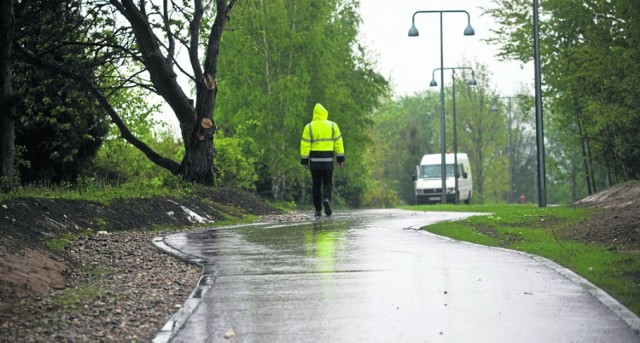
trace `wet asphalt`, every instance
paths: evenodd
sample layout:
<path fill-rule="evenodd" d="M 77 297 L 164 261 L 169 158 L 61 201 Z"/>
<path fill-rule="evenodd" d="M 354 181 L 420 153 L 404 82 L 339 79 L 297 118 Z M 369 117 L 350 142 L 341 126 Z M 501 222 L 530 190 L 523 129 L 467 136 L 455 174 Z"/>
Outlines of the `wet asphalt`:
<path fill-rule="evenodd" d="M 156 336 L 155 342 L 639 342 L 640 320 L 608 295 L 575 274 L 545 259 L 511 251 L 458 242 L 415 230 L 430 223 L 467 217 L 469 213 L 416 212 L 397 210 L 337 212 L 332 218 L 299 223 L 249 225 L 185 232 L 157 238 L 154 243 L 168 252 L 203 265 L 203 275 L 191 297 Z"/>

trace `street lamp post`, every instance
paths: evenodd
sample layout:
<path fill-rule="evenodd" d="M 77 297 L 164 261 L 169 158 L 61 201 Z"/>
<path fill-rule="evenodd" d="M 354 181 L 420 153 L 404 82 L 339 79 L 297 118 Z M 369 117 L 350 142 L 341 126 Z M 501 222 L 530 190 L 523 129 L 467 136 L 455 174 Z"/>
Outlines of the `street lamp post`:
<path fill-rule="evenodd" d="M 441 79 L 440 99 L 441 105 L 441 116 L 440 121 L 441 137 L 440 141 L 441 149 L 441 201 L 444 205 L 446 202 L 446 178 L 445 141 L 445 116 L 444 93 L 444 75 L 443 34 L 443 13 L 464 13 L 467 15 L 468 23 L 464 31 L 464 35 L 467 36 L 475 35 L 475 32 L 470 23 L 470 16 L 468 12 L 464 10 L 424 10 L 414 12 L 412 19 L 412 25 L 408 33 L 408 37 L 416 37 L 420 35 L 415 25 L 415 15 L 421 13 L 439 13 L 440 21 L 440 57 Z"/>
<path fill-rule="evenodd" d="M 457 141 L 457 122 L 456 115 L 455 82 L 455 70 L 471 70 L 472 74 L 472 78 L 466 84 L 476 86 L 477 82 L 475 79 L 475 73 L 473 69 L 469 67 L 450 67 L 448 68 L 442 68 L 443 70 L 452 70 L 452 90 L 453 112 L 453 138 L 454 160 L 454 177 L 455 181 L 454 192 L 454 200 L 455 204 L 459 204 L 459 198 L 458 169 L 457 154 L 458 150 Z M 435 70 L 441 70 L 441 68 L 435 68 L 432 72 L 432 81 L 430 82 L 430 86 L 433 87 L 437 86 L 437 82 L 435 80 Z"/>
<path fill-rule="evenodd" d="M 514 196 L 513 191 L 513 163 L 514 165 L 512 138 L 512 99 L 517 98 L 517 97 L 508 96 L 504 97 L 499 97 L 499 99 L 508 99 L 508 126 L 509 134 L 508 132 L 509 156 L 509 204 L 513 203 Z M 498 108 L 495 104 L 491 108 L 491 112 L 497 112 Z"/>
<path fill-rule="evenodd" d="M 540 54 L 539 31 L 539 16 L 538 9 L 539 7 L 538 0 L 533 0 L 533 27 L 534 49 L 535 97 L 536 119 L 536 131 L 537 153 L 538 177 L 538 199 L 539 207 L 547 207 L 546 188 L 545 155 L 544 146 L 543 111 L 541 81 L 541 61 Z"/>

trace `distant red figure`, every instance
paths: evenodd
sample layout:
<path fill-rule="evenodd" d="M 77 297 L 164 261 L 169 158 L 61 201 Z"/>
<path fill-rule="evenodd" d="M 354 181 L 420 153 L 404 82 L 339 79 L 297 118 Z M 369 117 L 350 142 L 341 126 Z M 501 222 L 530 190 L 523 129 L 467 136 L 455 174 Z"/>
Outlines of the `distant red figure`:
<path fill-rule="evenodd" d="M 520 203 L 523 204 L 526 202 L 526 196 L 523 194 L 522 193 L 520 197 L 519 200 L 520 198 Z"/>

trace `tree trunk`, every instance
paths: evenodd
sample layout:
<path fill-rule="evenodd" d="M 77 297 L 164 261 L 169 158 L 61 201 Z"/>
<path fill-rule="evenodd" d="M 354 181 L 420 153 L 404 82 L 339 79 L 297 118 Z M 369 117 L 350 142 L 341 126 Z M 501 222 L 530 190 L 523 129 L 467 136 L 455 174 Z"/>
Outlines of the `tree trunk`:
<path fill-rule="evenodd" d="M 214 184 L 214 149 L 213 138 L 216 128 L 213 120 L 217 87 L 216 75 L 220 41 L 224 27 L 237 0 L 216 0 L 216 16 L 208 37 L 204 66 L 200 66 L 199 47 L 200 49 L 201 21 L 205 12 L 201 0 L 194 1 L 194 16 L 189 26 L 191 37 L 189 51 L 191 65 L 194 72 L 193 79 L 196 84 L 196 95 L 195 108 L 178 83 L 173 68 L 173 48 L 167 51 L 168 56 L 163 56 L 158 39 L 149 23 L 147 14 L 139 9 L 134 0 L 111 0 L 110 3 L 123 13 L 130 23 L 141 53 L 141 58 L 159 95 L 163 97 L 173 110 L 179 120 L 186 153 L 181 165 L 181 174 L 184 181 L 194 182 L 209 185 Z M 165 21 L 166 29 L 170 30 L 171 22 Z M 173 39 L 169 33 L 168 38 Z"/>
<path fill-rule="evenodd" d="M 591 150 L 591 146 L 589 137 L 585 135 L 586 147 L 586 151 L 588 159 L 588 163 L 590 172 L 590 177 L 592 185 L 593 192 L 594 194 L 598 192 L 596 187 L 595 174 L 592 158 Z"/>
<path fill-rule="evenodd" d="M 588 191 L 588 195 L 592 195 L 596 191 L 592 190 L 591 177 L 591 169 L 588 161 L 587 148 L 587 140 L 586 133 L 584 133 L 582 128 L 581 109 L 577 104 L 577 100 L 574 100 L 574 107 L 577 127 L 581 145 L 583 166 L 586 180 L 586 184 Z"/>
<path fill-rule="evenodd" d="M 13 38 L 15 21 L 14 4 L 14 0 L 2 0 L 0 7 L 0 32 L 2 32 L 2 37 L 0 37 L 0 140 L 0 175 L 3 187 L 11 187 L 14 180 L 14 172 L 15 150 L 14 142 L 15 138 L 14 125 L 14 119 L 15 109 L 11 85 L 11 70 L 10 66 L 12 43 Z"/>
<path fill-rule="evenodd" d="M 15 150 L 14 143 L 15 139 L 13 114 L 14 110 L 12 105 L 10 109 L 6 107 L 0 110 L 0 145 L 1 149 L 0 154 L 0 178 L 1 176 L 0 185 L 4 188 L 11 188 L 14 180 L 14 172 Z"/>
<path fill-rule="evenodd" d="M 215 169 L 213 160 L 214 156 L 214 150 L 213 137 L 214 129 L 212 120 L 209 118 L 201 118 L 197 124 L 192 126 L 190 138 L 185 142 L 186 154 L 183 161 L 182 176 L 183 180 L 185 181 L 208 185 L 212 185 L 214 181 L 214 173 Z"/>

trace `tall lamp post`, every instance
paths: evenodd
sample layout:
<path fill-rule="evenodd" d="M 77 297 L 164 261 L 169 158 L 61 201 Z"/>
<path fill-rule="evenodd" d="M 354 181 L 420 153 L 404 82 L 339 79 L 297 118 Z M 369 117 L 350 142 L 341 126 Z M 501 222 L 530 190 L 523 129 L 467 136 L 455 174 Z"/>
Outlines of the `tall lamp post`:
<path fill-rule="evenodd" d="M 540 53 L 539 30 L 539 5 L 538 0 L 533 0 L 533 27 L 534 49 L 535 98 L 536 118 L 536 140 L 537 144 L 538 186 L 538 199 L 539 207 L 547 207 L 546 186 L 545 158 L 544 143 L 543 112 L 541 81 L 541 60 Z"/>
<path fill-rule="evenodd" d="M 456 99 L 455 96 L 455 70 L 471 70 L 472 78 L 466 83 L 473 86 L 477 85 L 477 83 L 474 70 L 470 67 L 451 67 L 447 68 L 442 68 L 443 70 L 452 70 L 452 90 L 453 112 L 453 138 L 454 160 L 454 176 L 455 182 L 454 195 L 454 199 L 455 205 L 459 203 L 459 191 L 458 176 L 459 178 L 458 170 L 457 151 L 458 153 L 457 138 Z M 435 68 L 432 72 L 432 81 L 430 82 L 430 86 L 433 87 L 437 86 L 437 82 L 435 80 L 435 70 L 441 70 L 441 68 Z"/>
<path fill-rule="evenodd" d="M 446 168 L 445 151 L 445 115 L 444 92 L 444 75 L 443 34 L 443 13 L 464 13 L 467 15 L 468 23 L 464 31 L 464 36 L 471 36 L 476 34 L 470 23 L 470 16 L 468 12 L 464 10 L 423 10 L 421 11 L 416 11 L 412 16 L 412 25 L 408 33 L 408 37 L 416 37 L 420 35 L 415 25 L 415 18 L 416 14 L 425 13 L 438 13 L 440 17 L 440 57 L 441 79 L 440 99 L 441 105 L 441 116 L 440 120 L 441 132 L 441 138 L 440 142 L 441 148 L 441 201 L 444 205 L 446 202 L 446 174 L 445 166 Z"/>
<path fill-rule="evenodd" d="M 513 191 L 513 163 L 514 165 L 512 138 L 512 99 L 517 99 L 517 97 L 509 96 L 499 97 L 499 99 L 508 99 L 508 126 L 509 134 L 508 133 L 509 154 L 509 204 L 513 203 L 514 196 Z M 497 112 L 499 107 L 495 104 L 491 106 L 491 112 Z"/>

